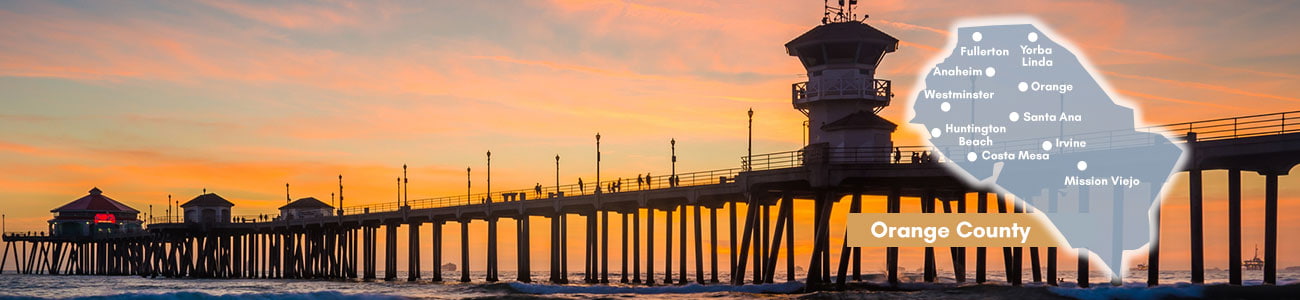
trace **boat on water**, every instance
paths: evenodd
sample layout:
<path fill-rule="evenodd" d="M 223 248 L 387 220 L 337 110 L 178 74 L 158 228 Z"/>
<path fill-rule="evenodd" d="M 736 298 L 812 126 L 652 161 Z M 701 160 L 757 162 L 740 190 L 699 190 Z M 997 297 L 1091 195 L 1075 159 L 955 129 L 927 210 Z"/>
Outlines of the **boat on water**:
<path fill-rule="evenodd" d="M 457 270 L 457 265 L 453 263 L 448 263 L 441 266 L 441 270 L 447 272 L 453 272 Z"/>

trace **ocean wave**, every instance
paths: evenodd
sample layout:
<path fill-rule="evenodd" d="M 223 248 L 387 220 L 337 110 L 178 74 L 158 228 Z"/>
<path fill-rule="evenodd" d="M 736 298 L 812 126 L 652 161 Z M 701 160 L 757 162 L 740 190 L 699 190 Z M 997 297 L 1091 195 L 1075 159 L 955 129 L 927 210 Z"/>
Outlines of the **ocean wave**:
<path fill-rule="evenodd" d="M 0 299 L 21 299 L 25 300 L 46 299 L 79 300 L 104 300 L 111 299 L 116 300 L 120 299 L 133 300 L 255 300 L 388 300 L 404 300 L 408 298 L 398 296 L 375 294 L 346 294 L 334 291 L 322 291 L 320 292 L 298 293 L 253 293 L 217 295 L 198 292 L 146 293 L 129 293 L 109 295 L 63 298 L 17 297 L 0 297 Z"/>
<path fill-rule="evenodd" d="M 730 285 L 707 285 L 693 284 L 678 286 L 662 286 L 642 287 L 620 286 L 590 286 L 535 284 L 511 282 L 508 285 L 517 292 L 531 294 L 679 294 L 725 292 L 754 293 L 779 293 L 786 294 L 798 292 L 804 289 L 804 284 L 797 282 L 738 286 Z"/>
<path fill-rule="evenodd" d="M 1171 285 L 1165 285 L 1149 287 L 1144 283 L 1131 283 L 1120 286 L 1111 286 L 1103 284 L 1090 288 L 1050 287 L 1050 291 L 1058 295 L 1086 300 L 1127 299 L 1159 299 L 1182 298 L 1204 298 L 1204 286 L 1200 285 L 1182 283 Z"/>

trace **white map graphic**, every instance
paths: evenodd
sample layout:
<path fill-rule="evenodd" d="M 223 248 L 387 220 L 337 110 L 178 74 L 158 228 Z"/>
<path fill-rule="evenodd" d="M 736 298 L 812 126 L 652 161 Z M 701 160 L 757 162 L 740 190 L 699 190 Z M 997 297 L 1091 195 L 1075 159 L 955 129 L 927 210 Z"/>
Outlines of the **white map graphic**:
<path fill-rule="evenodd" d="M 1134 110 L 1117 104 L 1074 54 L 1032 24 L 959 27 L 955 45 L 945 60 L 926 71 L 923 90 L 915 97 L 913 123 L 922 125 L 930 135 L 929 142 L 944 156 L 955 162 L 947 165 L 988 188 L 1001 188 L 1045 214 L 1063 235 L 1071 247 L 1087 249 L 1097 254 L 1111 270 L 1120 271 L 1122 251 L 1136 249 L 1146 244 L 1150 238 L 1149 212 L 1162 187 L 1175 169 L 1183 150 L 1161 134 L 1135 130 Z"/>

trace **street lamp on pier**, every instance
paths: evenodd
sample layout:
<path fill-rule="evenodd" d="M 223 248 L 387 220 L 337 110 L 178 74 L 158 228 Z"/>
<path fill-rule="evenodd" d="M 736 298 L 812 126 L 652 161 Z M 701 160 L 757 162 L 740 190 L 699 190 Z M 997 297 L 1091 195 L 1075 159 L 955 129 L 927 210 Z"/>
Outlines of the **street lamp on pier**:
<path fill-rule="evenodd" d="M 600 203 L 599 196 L 601 193 L 601 188 L 600 165 L 601 160 L 600 145 L 600 140 L 601 136 L 598 132 L 595 136 L 596 140 L 596 166 L 597 168 L 596 173 L 597 179 L 595 188 L 598 206 Z"/>
<path fill-rule="evenodd" d="M 558 194 L 559 193 L 560 179 L 560 157 L 558 154 L 555 156 L 556 168 L 556 176 L 555 189 L 555 193 Z"/>
<path fill-rule="evenodd" d="M 472 200 L 471 185 L 472 184 L 471 177 L 471 168 L 467 166 L 466 170 L 467 178 L 467 198 L 466 205 L 467 205 L 471 204 Z"/>
<path fill-rule="evenodd" d="M 748 171 L 752 171 L 752 167 L 753 163 L 752 158 L 752 136 L 753 128 L 752 124 L 754 111 L 750 108 L 747 113 L 748 115 L 748 139 L 747 154 L 745 170 Z"/>
<path fill-rule="evenodd" d="M 670 138 L 671 170 L 671 174 L 669 178 L 670 187 L 674 187 L 678 185 L 678 180 L 675 174 L 675 165 L 677 161 L 677 158 L 675 154 L 675 138 L 671 139 Z"/>

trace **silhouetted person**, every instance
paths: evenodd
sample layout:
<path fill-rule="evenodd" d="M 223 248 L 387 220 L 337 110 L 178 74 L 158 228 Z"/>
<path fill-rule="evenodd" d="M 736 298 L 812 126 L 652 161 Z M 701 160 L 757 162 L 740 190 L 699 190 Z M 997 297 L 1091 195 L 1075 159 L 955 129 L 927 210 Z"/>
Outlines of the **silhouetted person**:
<path fill-rule="evenodd" d="M 638 190 L 641 189 L 644 182 L 644 179 L 642 175 L 638 174 L 637 181 L 638 186 Z"/>
<path fill-rule="evenodd" d="M 580 194 L 585 194 L 585 188 L 583 184 L 583 182 L 581 178 L 578 178 L 578 183 L 577 183 L 580 189 Z M 598 186 L 597 188 L 599 188 Z"/>
<path fill-rule="evenodd" d="M 538 182 L 537 184 L 535 187 L 535 197 L 540 198 L 540 194 L 542 191 L 542 186 Z"/>
<path fill-rule="evenodd" d="M 622 180 L 620 177 L 616 182 L 616 190 L 617 192 L 621 192 L 621 188 Z"/>
<path fill-rule="evenodd" d="M 921 162 L 924 163 L 929 163 L 930 157 L 928 151 L 923 151 L 921 155 Z"/>
<path fill-rule="evenodd" d="M 895 147 L 893 155 L 893 160 L 895 164 L 896 164 L 900 163 L 901 159 L 901 152 L 899 148 L 900 147 Z"/>
<path fill-rule="evenodd" d="M 912 150 L 910 158 L 911 159 L 911 163 L 916 164 L 920 163 L 920 157 L 918 153 Z"/>
<path fill-rule="evenodd" d="M 650 173 L 647 173 L 645 177 L 646 183 L 650 188 L 653 188 L 653 186 Z"/>

